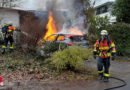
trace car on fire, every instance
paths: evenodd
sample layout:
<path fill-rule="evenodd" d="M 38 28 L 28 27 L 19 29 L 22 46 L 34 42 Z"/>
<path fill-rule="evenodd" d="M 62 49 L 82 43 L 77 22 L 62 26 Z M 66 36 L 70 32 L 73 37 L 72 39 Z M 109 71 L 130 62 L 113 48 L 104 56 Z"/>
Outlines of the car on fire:
<path fill-rule="evenodd" d="M 71 34 L 54 34 L 50 35 L 47 39 L 47 41 L 49 41 L 53 42 L 66 44 L 68 46 L 78 45 L 79 46 L 84 47 L 84 48 L 88 46 L 88 42 L 86 38 L 85 40 L 85 35 L 81 35 Z"/>

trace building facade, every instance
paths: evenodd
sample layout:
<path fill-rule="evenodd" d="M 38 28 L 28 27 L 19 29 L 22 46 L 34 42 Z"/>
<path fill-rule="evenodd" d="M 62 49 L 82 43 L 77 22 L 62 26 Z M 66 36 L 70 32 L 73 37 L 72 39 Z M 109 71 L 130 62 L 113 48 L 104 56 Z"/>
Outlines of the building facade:
<path fill-rule="evenodd" d="M 9 9 L 5 8 L 7 9 L 3 8 L 0 8 L 0 26 L 1 28 L 4 24 L 8 24 L 10 21 L 15 27 L 19 27 L 20 22 L 19 17 L 20 17 L 19 12 L 18 10 L 13 9 Z"/>
<path fill-rule="evenodd" d="M 114 2 L 110 1 L 107 2 L 102 4 L 95 7 L 95 15 L 98 16 L 103 17 L 108 16 L 108 17 L 110 21 L 110 23 L 115 23 L 116 21 L 116 17 L 114 15 L 113 17 L 111 13 L 112 9 L 112 6 Z"/>

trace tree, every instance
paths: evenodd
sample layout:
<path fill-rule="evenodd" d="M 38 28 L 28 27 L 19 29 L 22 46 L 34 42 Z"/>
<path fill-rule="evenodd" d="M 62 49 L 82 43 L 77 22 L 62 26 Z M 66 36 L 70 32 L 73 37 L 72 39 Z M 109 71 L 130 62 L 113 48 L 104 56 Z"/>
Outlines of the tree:
<path fill-rule="evenodd" d="M 17 2 L 21 1 L 19 0 L 0 0 L 0 7 L 4 7 L 9 8 L 14 7 L 18 7 L 18 3 Z"/>
<path fill-rule="evenodd" d="M 108 30 L 110 26 L 109 18 L 107 16 L 103 17 L 95 16 L 97 17 L 93 17 L 90 19 L 91 25 L 88 31 L 88 39 L 92 45 L 93 44 L 97 41 L 96 40 L 100 38 L 100 34 L 101 30 L 105 30 L 103 29 Z"/>
<path fill-rule="evenodd" d="M 130 23 L 130 0 L 116 0 L 115 4 L 113 5 L 113 9 L 112 14 L 117 17 L 117 21 L 120 22 Z"/>

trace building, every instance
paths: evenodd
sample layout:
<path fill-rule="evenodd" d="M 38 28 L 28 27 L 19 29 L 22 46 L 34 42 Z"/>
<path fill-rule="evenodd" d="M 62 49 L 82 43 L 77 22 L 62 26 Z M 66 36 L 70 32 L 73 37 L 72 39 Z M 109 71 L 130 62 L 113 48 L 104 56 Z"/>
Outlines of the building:
<path fill-rule="evenodd" d="M 19 10 L 11 9 L 4 8 L 0 8 L 0 27 L 1 27 L 5 24 L 11 22 L 12 22 L 15 27 L 19 27 L 20 23 L 19 17 L 20 18 Z"/>
<path fill-rule="evenodd" d="M 116 17 L 114 15 L 113 17 L 111 13 L 112 9 L 112 6 L 114 2 L 113 1 L 110 1 L 106 2 L 95 7 L 95 12 L 96 16 L 98 16 L 103 17 L 108 16 L 110 20 L 110 23 L 115 23 L 116 21 Z"/>
<path fill-rule="evenodd" d="M 10 21 L 13 25 L 14 26 L 15 26 L 17 30 L 16 31 L 14 35 L 14 38 L 16 42 L 14 42 L 18 45 L 22 45 L 21 46 L 26 44 L 26 46 L 29 46 L 30 44 L 33 45 L 37 44 L 37 41 L 42 38 L 43 38 L 43 35 L 45 31 L 44 30 L 44 29 L 46 25 L 45 25 L 48 19 L 47 20 L 48 14 L 49 13 L 46 13 L 43 11 L 44 12 L 40 11 L 32 11 L 34 10 L 30 11 L 22 10 L 7 8 L 2 8 L 1 6 L 0 11 L 0 33 L 1 31 L 2 26 L 4 26 L 4 24 L 8 24 Z M 41 21 L 41 20 L 45 22 L 43 24 Z M 36 14 L 40 15 L 39 18 Z M 41 15 L 41 19 L 40 17 Z"/>

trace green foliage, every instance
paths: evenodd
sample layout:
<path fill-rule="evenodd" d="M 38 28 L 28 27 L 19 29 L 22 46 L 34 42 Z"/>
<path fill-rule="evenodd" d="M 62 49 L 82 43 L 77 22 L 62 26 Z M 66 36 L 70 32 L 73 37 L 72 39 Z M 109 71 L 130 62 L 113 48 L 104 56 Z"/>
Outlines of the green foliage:
<path fill-rule="evenodd" d="M 49 60 L 51 65 L 52 65 L 57 69 L 55 70 L 61 71 L 66 69 L 77 70 L 84 66 L 84 60 L 89 58 L 92 57 L 92 50 L 87 48 L 81 48 L 74 46 L 68 49 L 64 49 L 63 51 L 58 51 L 53 54 L 53 57 L 48 59 Z"/>
<path fill-rule="evenodd" d="M 115 4 L 113 5 L 113 9 L 112 14 L 117 17 L 117 21 L 120 22 L 130 23 L 130 0 L 116 0 Z"/>
<path fill-rule="evenodd" d="M 88 32 L 89 33 L 88 36 L 89 41 L 90 41 L 93 45 L 98 38 L 99 40 L 100 35 L 100 31 L 106 29 L 107 31 L 110 26 L 110 23 L 108 17 L 107 16 L 103 17 L 97 17 L 99 16 L 91 18 L 90 22 L 91 20 L 91 26 Z"/>
<path fill-rule="evenodd" d="M 114 25 L 113 25 L 109 28 L 111 29 L 108 29 L 109 34 L 111 38 L 115 43 L 116 44 L 117 54 L 120 55 L 126 56 L 130 56 L 130 25 L 121 23 L 119 23 Z"/>
<path fill-rule="evenodd" d="M 0 33 L 0 44 L 2 44 L 4 39 L 3 40 L 3 35 L 4 34 Z"/>
<path fill-rule="evenodd" d="M 44 42 L 43 46 L 44 44 L 43 52 L 44 50 L 45 54 L 50 54 L 58 50 L 62 50 L 66 48 L 68 46 L 65 44 L 53 42 Z"/>

